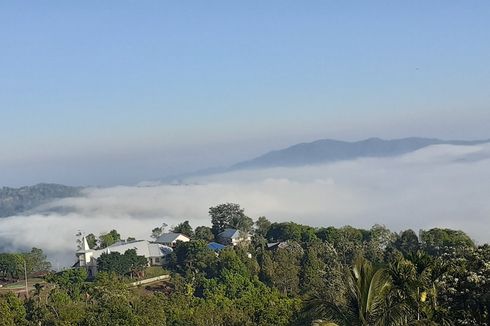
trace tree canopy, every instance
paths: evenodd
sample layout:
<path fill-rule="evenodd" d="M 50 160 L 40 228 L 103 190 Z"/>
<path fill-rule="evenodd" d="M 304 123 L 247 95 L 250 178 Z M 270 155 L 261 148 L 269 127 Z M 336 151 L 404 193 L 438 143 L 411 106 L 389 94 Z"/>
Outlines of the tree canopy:
<path fill-rule="evenodd" d="M 211 228 L 204 226 L 197 227 L 192 241 L 177 243 L 165 267 L 171 274 L 171 280 L 157 286 L 130 287 L 130 279 L 143 274 L 148 262 L 133 249 L 122 254 L 115 252 L 102 254 L 97 261 L 98 273 L 95 280 L 87 279 L 88 273 L 83 267 L 46 275 L 47 284 L 37 284 L 29 299 L 19 298 L 11 293 L 0 294 L 0 325 L 245 325 L 280 326 L 327 325 L 331 326 L 374 325 L 473 325 L 490 326 L 490 245 L 477 246 L 463 231 L 436 228 L 415 233 L 412 229 L 396 233 L 381 225 L 375 225 L 369 229 L 361 229 L 350 226 L 338 227 L 314 227 L 291 222 L 273 223 L 261 216 L 256 222 L 251 242 L 214 251 L 207 245 L 214 235 Z M 33 272 L 50 268 L 41 249 L 34 248 L 27 253 L 0 253 L 0 278 L 21 278 L 23 262 Z M 237 221 L 249 221 L 237 204 L 224 204 L 209 209 L 214 231 L 240 225 Z M 179 232 L 191 229 L 188 221 L 178 224 Z"/>

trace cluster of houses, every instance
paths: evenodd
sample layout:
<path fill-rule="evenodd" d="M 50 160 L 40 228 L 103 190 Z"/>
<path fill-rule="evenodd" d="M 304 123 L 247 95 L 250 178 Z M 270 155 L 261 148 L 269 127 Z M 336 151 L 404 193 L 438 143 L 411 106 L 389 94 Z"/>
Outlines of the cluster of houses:
<path fill-rule="evenodd" d="M 82 238 L 82 244 L 76 254 L 78 260 L 74 266 L 79 267 L 83 267 L 87 269 L 89 276 L 94 276 L 97 272 L 97 259 L 104 253 L 117 252 L 123 254 L 130 249 L 135 249 L 137 254 L 147 258 L 149 266 L 161 266 L 165 265 L 166 257 L 171 254 L 178 241 L 187 242 L 192 240 L 184 234 L 169 232 L 161 235 L 153 241 L 141 240 L 136 240 L 128 241 L 122 240 L 103 249 L 94 250 L 90 248 L 85 237 Z M 227 246 L 234 246 L 242 242 L 251 241 L 251 236 L 236 229 L 229 228 L 218 234 L 217 241 L 208 243 L 208 248 L 217 253 Z"/>

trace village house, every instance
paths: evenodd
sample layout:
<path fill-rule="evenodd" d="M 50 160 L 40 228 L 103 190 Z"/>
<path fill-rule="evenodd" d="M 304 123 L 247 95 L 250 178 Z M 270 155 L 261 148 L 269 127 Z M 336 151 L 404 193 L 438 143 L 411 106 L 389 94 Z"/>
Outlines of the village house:
<path fill-rule="evenodd" d="M 104 253 L 108 254 L 112 252 L 116 252 L 123 254 L 130 249 L 135 249 L 137 255 L 143 256 L 148 259 L 148 266 L 162 266 L 165 262 L 166 256 L 172 253 L 173 249 L 171 247 L 158 243 L 154 243 L 144 240 L 124 241 L 120 241 L 106 248 L 96 250 L 90 249 L 87 241 L 85 237 L 83 237 L 81 247 L 76 253 L 78 260 L 74 267 L 86 267 L 90 277 L 96 276 L 97 270 L 97 259 Z"/>
<path fill-rule="evenodd" d="M 224 245 L 232 245 L 234 246 L 238 244 L 243 242 L 247 242 L 251 241 L 251 237 L 248 233 L 235 229 L 231 228 L 227 228 L 222 232 L 218 234 L 218 242 Z"/>
<path fill-rule="evenodd" d="M 155 243 L 156 243 L 171 247 L 175 247 L 175 246 L 178 241 L 187 242 L 191 239 L 183 234 L 179 233 L 168 232 L 170 233 L 165 233 L 160 235 L 155 241 Z"/>

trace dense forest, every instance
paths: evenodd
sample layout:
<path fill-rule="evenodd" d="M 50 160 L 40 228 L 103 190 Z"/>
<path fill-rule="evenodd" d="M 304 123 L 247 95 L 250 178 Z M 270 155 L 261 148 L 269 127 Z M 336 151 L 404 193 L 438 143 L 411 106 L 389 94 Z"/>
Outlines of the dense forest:
<path fill-rule="evenodd" d="M 367 230 L 350 227 L 312 227 L 291 222 L 273 223 L 263 216 L 253 222 L 237 204 L 223 204 L 209 209 L 212 227 L 200 226 L 194 229 L 186 221 L 172 229 L 193 238 L 188 242 L 178 242 L 165 267 L 172 278 L 160 287 L 131 287 L 130 282 L 145 264 L 135 252 L 102 257 L 96 279 L 89 280 L 85 269 L 72 269 L 44 276 L 46 283 L 36 285 L 27 299 L 7 291 L 0 295 L 0 325 L 260 325 L 490 325 L 490 245 L 477 246 L 463 231 L 437 228 L 416 232 L 409 230 L 396 233 L 379 224 Z M 41 252 L 36 248 L 30 255 L 0 254 L 0 277 L 19 277 L 18 268 L 8 269 L 15 255 L 18 267 L 24 256 L 31 257 L 30 272 L 50 269 Z M 233 227 L 252 235 L 251 241 L 228 247 L 216 253 L 206 245 L 225 227 Z M 102 247 L 115 240 L 106 236 L 97 242 Z M 162 229 L 154 228 L 148 234 L 159 234 Z M 119 234 L 114 230 L 112 238 Z"/>

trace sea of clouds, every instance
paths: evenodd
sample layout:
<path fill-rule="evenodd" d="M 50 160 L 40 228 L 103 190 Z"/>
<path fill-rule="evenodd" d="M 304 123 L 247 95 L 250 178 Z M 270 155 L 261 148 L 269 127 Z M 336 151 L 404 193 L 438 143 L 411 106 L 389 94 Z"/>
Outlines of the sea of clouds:
<path fill-rule="evenodd" d="M 317 226 L 341 226 L 349 224 L 358 227 L 368 228 L 375 224 L 383 224 L 395 231 L 411 228 L 416 231 L 433 227 L 445 227 L 464 230 L 479 243 L 490 242 L 490 144 L 475 146 L 436 145 L 399 157 L 361 159 L 320 165 L 286 168 L 275 168 L 240 171 L 188 179 L 184 185 L 127 186 L 85 189 L 83 197 L 62 199 L 51 202 L 37 209 L 37 213 L 0 219 L 0 250 L 24 250 L 34 246 L 44 249 L 56 267 L 67 266 L 74 262 L 75 241 L 78 230 L 87 233 L 99 234 L 115 228 L 125 237 L 148 239 L 152 228 L 165 223 L 171 226 L 188 219 L 192 226 L 210 225 L 208 207 L 227 202 L 239 203 L 250 217 L 266 216 L 273 221 L 290 221 Z"/>

